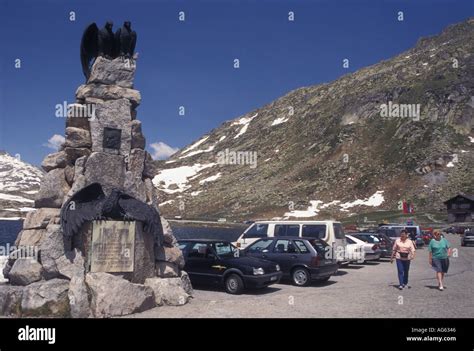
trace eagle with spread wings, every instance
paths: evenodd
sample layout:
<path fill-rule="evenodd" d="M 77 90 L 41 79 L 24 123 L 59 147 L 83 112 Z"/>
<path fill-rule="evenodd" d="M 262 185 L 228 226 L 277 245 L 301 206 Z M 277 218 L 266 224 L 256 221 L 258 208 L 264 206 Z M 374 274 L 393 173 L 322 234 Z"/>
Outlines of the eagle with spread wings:
<path fill-rule="evenodd" d="M 115 188 L 111 192 L 107 197 L 99 183 L 94 183 L 85 187 L 72 196 L 63 206 L 61 210 L 61 224 L 64 236 L 71 237 L 78 233 L 82 226 L 88 221 L 109 219 L 114 220 L 139 221 L 143 223 L 143 230 L 147 233 L 153 235 L 155 244 L 159 246 L 163 245 L 163 230 L 159 213 L 155 208 Z"/>
<path fill-rule="evenodd" d="M 113 22 L 108 20 L 103 28 L 100 30 L 95 22 L 86 27 L 81 40 L 80 54 L 82 69 L 86 80 L 88 80 L 90 76 L 92 63 L 97 57 L 101 56 L 109 59 L 113 59 L 117 57 L 122 57 L 133 58 L 134 52 L 136 45 L 137 36 L 136 32 L 131 29 L 131 21 L 125 21 L 123 27 L 117 30 L 115 34 L 112 32 Z"/>

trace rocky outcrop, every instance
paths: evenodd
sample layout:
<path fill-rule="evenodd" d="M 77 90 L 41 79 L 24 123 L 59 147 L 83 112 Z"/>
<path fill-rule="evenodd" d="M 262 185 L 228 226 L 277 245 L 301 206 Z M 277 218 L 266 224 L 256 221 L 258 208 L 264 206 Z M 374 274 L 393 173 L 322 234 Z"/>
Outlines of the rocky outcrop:
<path fill-rule="evenodd" d="M 41 165 L 43 169 L 47 172 L 57 168 L 64 168 L 67 164 L 67 156 L 65 152 L 64 151 L 60 151 L 46 156 Z"/>
<path fill-rule="evenodd" d="M 42 279 L 42 265 L 32 258 L 22 258 L 16 260 L 8 274 L 9 283 L 13 285 L 18 285 L 25 286 L 38 281 Z"/>
<path fill-rule="evenodd" d="M 24 288 L 20 286 L 4 285 L 0 285 L 0 315 L 5 316 L 17 316 L 21 315 L 21 304 L 23 293 Z"/>
<path fill-rule="evenodd" d="M 69 280 L 53 279 L 51 280 L 37 282 L 27 286 L 23 291 L 21 303 L 21 310 L 22 316 L 39 317 L 43 316 L 56 317 L 68 317 L 70 313 L 68 294 Z"/>
<path fill-rule="evenodd" d="M 145 286 L 149 286 L 153 290 L 156 304 L 161 305 L 165 304 L 166 305 L 177 306 L 186 304 L 192 296 L 185 290 L 185 286 L 187 289 L 188 287 L 183 281 L 180 277 L 174 278 L 156 278 L 150 278 L 145 281 Z"/>
<path fill-rule="evenodd" d="M 155 306 L 155 301 L 153 291 L 151 288 L 143 285 L 131 283 L 119 277 L 106 273 L 88 273 L 86 276 L 86 282 L 91 292 L 91 309 L 93 316 L 101 318 L 115 316 L 121 316 L 144 311 Z"/>
<path fill-rule="evenodd" d="M 68 192 L 70 188 L 66 181 L 64 174 L 64 169 L 58 168 L 50 171 L 45 175 L 41 183 L 40 189 L 35 199 L 35 208 L 49 207 L 50 208 L 60 208 L 62 205 L 64 197 Z"/>
<path fill-rule="evenodd" d="M 133 83 L 136 66 L 129 60 L 121 60 L 120 58 L 112 60 L 107 59 L 102 57 L 98 57 L 93 66 L 90 77 L 88 81 L 89 84 L 99 84 L 114 85 L 125 88 L 133 88 Z"/>

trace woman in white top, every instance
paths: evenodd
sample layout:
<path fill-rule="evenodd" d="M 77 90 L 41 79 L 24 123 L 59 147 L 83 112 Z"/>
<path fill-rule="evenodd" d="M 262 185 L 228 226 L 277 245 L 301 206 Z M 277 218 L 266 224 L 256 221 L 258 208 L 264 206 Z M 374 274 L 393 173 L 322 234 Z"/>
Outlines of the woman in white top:
<path fill-rule="evenodd" d="M 399 238 L 395 242 L 393 246 L 391 259 L 390 262 L 393 263 L 394 256 L 396 257 L 397 269 L 398 270 L 399 288 L 401 290 L 407 286 L 409 288 L 408 284 L 408 280 L 410 264 L 411 260 L 415 258 L 415 247 L 412 240 L 408 239 L 408 236 L 406 230 L 402 230 Z"/>

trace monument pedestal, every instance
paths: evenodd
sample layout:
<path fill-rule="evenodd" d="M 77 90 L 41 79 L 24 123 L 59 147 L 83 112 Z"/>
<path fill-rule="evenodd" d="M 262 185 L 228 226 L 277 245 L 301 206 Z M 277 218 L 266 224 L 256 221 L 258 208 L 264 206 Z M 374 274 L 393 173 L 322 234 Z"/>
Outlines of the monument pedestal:
<path fill-rule="evenodd" d="M 141 130 L 141 123 L 136 118 L 141 97 L 139 91 L 132 88 L 136 65 L 122 58 L 108 59 L 99 56 L 94 62 L 88 82 L 77 89 L 76 94 L 77 101 L 66 121 L 65 143 L 59 151 L 46 157 L 42 165 L 46 173 L 35 202 L 36 211 L 29 213 L 16 242 L 19 246 L 33 247 L 33 252 L 38 253 L 37 263 L 28 264 L 10 256 L 3 275 L 17 285 L 7 284 L 0 287 L 0 314 L 51 316 L 56 315 L 78 317 L 103 317 L 118 316 L 142 311 L 160 304 L 174 304 L 181 305 L 187 302 L 192 292 L 188 276 L 182 269 L 185 261 L 168 224 L 162 217 L 163 246 L 157 245 L 153 236 L 143 230 L 142 223 L 111 220 L 85 223 L 72 237 L 63 235 L 59 211 L 69 199 L 82 189 L 93 183 L 99 183 L 107 196 L 116 189 L 155 209 L 159 213 L 158 191 L 153 187 L 152 178 L 156 173 L 152 158 L 145 149 L 145 139 Z M 43 291 L 54 291 L 54 294 L 45 295 Z"/>

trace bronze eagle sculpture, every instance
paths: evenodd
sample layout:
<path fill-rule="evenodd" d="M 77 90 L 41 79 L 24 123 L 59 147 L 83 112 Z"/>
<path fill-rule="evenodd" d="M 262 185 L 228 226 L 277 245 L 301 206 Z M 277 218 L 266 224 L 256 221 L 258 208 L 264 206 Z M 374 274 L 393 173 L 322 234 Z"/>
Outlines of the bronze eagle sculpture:
<path fill-rule="evenodd" d="M 63 206 L 61 210 L 61 225 L 64 236 L 70 238 L 77 234 L 81 228 L 86 222 L 96 220 L 104 220 L 108 219 L 113 220 L 138 221 L 142 222 L 144 232 L 153 235 L 155 244 L 162 247 L 163 241 L 163 230 L 159 213 L 155 208 L 115 188 L 111 192 L 107 197 L 99 183 L 93 183 L 80 190 L 71 197 Z"/>
<path fill-rule="evenodd" d="M 132 59 L 135 51 L 137 36 L 136 32 L 132 30 L 130 21 L 125 21 L 123 27 L 117 30 L 115 34 L 112 32 L 113 22 L 108 20 L 104 27 L 100 30 L 95 22 L 86 27 L 81 40 L 80 51 L 80 56 L 83 73 L 87 81 L 90 76 L 93 60 L 100 56 L 109 59 L 113 59 L 117 57 L 124 57 Z"/>

